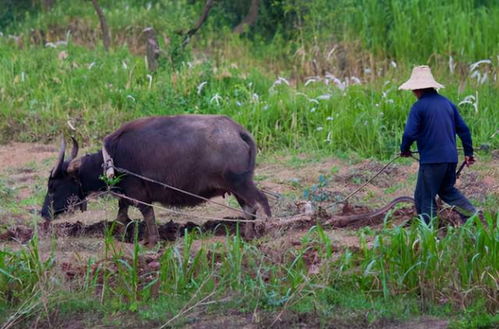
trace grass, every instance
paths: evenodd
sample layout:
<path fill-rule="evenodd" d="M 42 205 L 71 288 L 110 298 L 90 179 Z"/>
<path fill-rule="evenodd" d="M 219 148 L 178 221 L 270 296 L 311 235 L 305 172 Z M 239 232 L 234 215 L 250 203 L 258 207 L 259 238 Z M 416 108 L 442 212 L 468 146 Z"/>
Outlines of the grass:
<path fill-rule="evenodd" d="M 15 139 L 26 141 L 54 139 L 62 133 L 73 134 L 68 124 L 76 127 L 79 139 L 96 141 L 128 120 L 147 115 L 163 115 L 183 113 L 215 113 L 228 115 L 245 126 L 253 133 L 260 147 L 269 150 L 284 149 L 307 149 L 337 152 L 353 150 L 362 156 L 387 157 L 397 151 L 409 107 L 415 101 L 410 94 L 396 91 L 398 83 L 392 80 L 387 84 L 354 85 L 343 91 L 334 86 L 321 83 L 292 87 L 282 83 L 278 85 L 269 77 L 258 73 L 246 73 L 238 69 L 212 67 L 209 62 L 183 68 L 176 72 L 164 68 L 152 76 L 147 73 L 142 59 L 131 55 L 124 48 L 115 50 L 112 54 L 105 54 L 70 44 L 65 51 L 70 55 L 66 59 L 58 60 L 59 49 L 19 50 L 3 45 L 4 56 L 0 60 L 0 82 L 3 86 L 0 95 L 1 113 L 0 134 L 4 141 Z M 487 144 L 497 148 L 497 138 L 493 137 L 498 124 L 494 104 L 499 100 L 493 83 L 476 86 L 469 81 L 465 90 L 458 94 L 457 85 L 450 84 L 444 93 L 458 103 L 468 95 L 478 93 L 477 110 L 465 102 L 459 109 L 472 130 L 476 145 Z M 226 77 L 219 74 L 219 70 L 228 70 Z M 399 76 L 406 78 L 409 74 L 404 70 Z"/>
<path fill-rule="evenodd" d="M 328 234 L 319 226 L 313 228 L 301 238 L 299 245 L 284 252 L 278 262 L 254 243 L 245 242 L 239 235 L 227 236 L 223 242 L 205 243 L 194 250 L 194 242 L 209 237 L 195 231 L 186 233 L 181 241 L 166 246 L 158 259 L 159 266 L 155 271 L 148 268 L 144 260 L 150 252 L 135 241 L 129 255 L 112 246 L 112 238 L 106 243 L 108 256 L 103 262 L 90 257 L 87 267 L 74 278 L 69 280 L 61 270 L 61 265 L 54 256 L 40 256 L 37 235 L 19 251 L 0 250 L 0 304 L 3 310 L 1 314 L 7 326 L 33 319 L 49 319 L 59 307 L 72 312 L 92 312 L 99 309 L 107 311 L 116 316 L 123 312 L 134 312 L 137 321 L 167 325 L 180 324 L 199 311 L 239 309 L 243 313 L 277 314 L 284 311 L 300 314 L 311 314 L 324 323 L 335 318 L 339 321 L 357 317 L 360 312 L 367 312 L 369 317 L 355 320 L 373 324 L 382 319 L 401 319 L 421 314 L 432 314 L 454 319 L 455 328 L 472 320 L 487 328 L 496 320 L 493 315 L 498 309 L 497 282 L 499 258 L 497 218 L 487 216 L 485 225 L 476 218 L 459 227 L 448 227 L 444 233 L 435 226 L 417 220 L 408 228 L 385 228 L 380 231 L 362 230 L 358 233 L 360 249 L 338 252 Z M 54 250 L 57 251 L 57 241 L 53 240 Z M 83 285 L 74 283 L 84 281 Z"/>
<path fill-rule="evenodd" d="M 408 110 L 414 99 L 410 93 L 397 91 L 397 86 L 408 77 L 413 63 L 434 63 L 434 74 L 448 87 L 442 92 L 455 102 L 470 126 L 476 144 L 498 145 L 496 132 L 498 124 L 495 105 L 498 101 L 495 55 L 497 51 L 492 41 L 499 33 L 493 33 L 493 22 L 499 11 L 497 6 L 479 7 L 466 0 L 457 0 L 447 6 L 410 1 L 405 2 L 391 1 L 389 5 L 371 1 L 363 12 L 364 18 L 358 17 L 357 2 L 345 4 L 338 0 L 340 11 L 330 14 L 341 20 L 331 22 L 328 15 L 310 15 L 300 30 L 304 35 L 317 34 L 317 48 L 326 51 L 327 43 L 321 35 L 327 31 L 335 31 L 342 27 L 348 32 L 347 20 L 360 34 L 345 33 L 345 42 L 351 42 L 349 38 L 366 38 L 364 51 L 384 49 L 400 63 L 385 67 L 353 62 L 342 70 L 325 66 L 310 79 L 309 62 L 313 60 L 321 65 L 320 59 L 307 49 L 312 45 L 301 39 L 286 40 L 275 37 L 270 44 L 262 41 L 236 38 L 225 29 L 216 29 L 216 22 L 209 21 L 203 32 L 173 65 L 170 54 L 165 57 L 156 73 L 148 74 L 143 56 L 137 56 L 139 36 L 132 32 L 124 39 L 119 38 L 122 32 L 140 30 L 142 21 L 148 21 L 172 38 L 168 31 L 176 30 L 170 21 L 161 16 L 164 12 L 184 18 L 174 23 L 187 27 L 200 8 L 161 1 L 152 6 L 124 1 L 113 5 L 103 3 L 116 39 L 109 54 L 103 51 L 95 34 L 87 33 L 98 25 L 90 6 L 60 4 L 47 14 L 27 17 L 22 23 L 12 25 L 25 39 L 23 48 L 5 35 L 0 40 L 0 139 L 4 141 L 17 140 L 27 141 L 52 140 L 62 132 L 95 142 L 127 121 L 141 116 L 186 113 L 215 113 L 228 115 L 249 129 L 254 135 L 260 147 L 267 150 L 302 149 L 341 153 L 353 151 L 364 157 L 375 156 L 385 159 L 397 151 Z M 403 29 L 415 29 L 409 15 L 430 20 L 439 36 L 457 25 L 469 34 L 450 34 L 446 41 L 433 37 L 416 42 L 402 37 Z M 25 31 L 30 28 L 53 31 L 49 38 L 54 42 L 63 38 L 68 44 L 53 48 L 30 44 Z M 299 7 L 290 4 L 289 13 L 328 12 L 333 3 L 321 1 Z M 286 44 L 303 44 L 304 57 L 295 63 L 295 55 L 278 52 L 291 50 Z M 76 18 L 80 17 L 75 35 L 59 33 Z M 415 59 L 406 54 L 420 53 L 435 60 Z M 491 62 L 468 66 L 471 62 L 491 57 Z M 482 29 L 464 27 L 471 22 L 484 25 Z M 464 47 L 460 42 L 477 41 L 475 47 Z M 259 53 L 276 58 L 271 60 L 259 58 Z M 445 52 L 449 47 L 464 57 Z M 348 55 L 347 61 L 354 60 L 358 51 Z M 415 51 L 414 47 L 420 48 L 429 45 L 430 50 Z M 387 12 L 389 17 L 379 16 L 378 12 Z M 122 21 L 124 11 L 130 19 Z M 165 43 L 165 52 L 173 51 Z M 76 134 L 70 127 L 76 127 Z"/>

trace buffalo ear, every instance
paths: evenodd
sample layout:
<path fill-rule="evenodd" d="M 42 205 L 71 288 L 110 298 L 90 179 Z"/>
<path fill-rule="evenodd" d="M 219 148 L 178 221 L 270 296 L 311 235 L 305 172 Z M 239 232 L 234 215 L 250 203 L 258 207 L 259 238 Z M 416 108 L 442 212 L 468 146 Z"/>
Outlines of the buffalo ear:
<path fill-rule="evenodd" d="M 77 176 L 80 168 L 82 159 L 80 158 L 78 158 L 73 160 L 68 164 L 67 171 L 68 174 L 73 176 Z"/>

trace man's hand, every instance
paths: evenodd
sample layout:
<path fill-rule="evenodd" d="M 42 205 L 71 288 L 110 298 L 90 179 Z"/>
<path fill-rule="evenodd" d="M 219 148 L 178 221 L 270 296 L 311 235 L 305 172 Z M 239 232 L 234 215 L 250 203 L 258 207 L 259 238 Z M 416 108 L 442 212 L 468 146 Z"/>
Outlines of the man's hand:
<path fill-rule="evenodd" d="M 467 167 L 468 165 L 468 167 L 474 164 L 475 162 L 475 158 L 472 156 L 465 156 L 465 162 Z"/>
<path fill-rule="evenodd" d="M 412 152 L 410 151 L 403 151 L 400 153 L 400 157 L 410 157 L 412 156 Z"/>

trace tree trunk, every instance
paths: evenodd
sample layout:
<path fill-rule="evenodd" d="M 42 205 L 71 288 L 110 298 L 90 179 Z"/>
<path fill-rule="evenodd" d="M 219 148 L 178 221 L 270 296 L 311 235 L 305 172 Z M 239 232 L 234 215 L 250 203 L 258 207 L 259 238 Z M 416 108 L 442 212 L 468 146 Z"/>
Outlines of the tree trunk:
<path fill-rule="evenodd" d="M 158 60 L 160 52 L 160 49 L 157 42 L 155 32 L 153 28 L 150 27 L 143 30 L 146 36 L 146 48 L 147 64 L 149 72 L 155 72 L 158 67 Z"/>
<path fill-rule="evenodd" d="M 42 0 L 42 7 L 44 11 L 49 11 L 53 6 L 55 2 L 55 0 Z"/>
<path fill-rule="evenodd" d="M 188 31 L 185 35 L 184 42 L 183 40 L 182 46 L 185 47 L 188 43 L 189 42 L 191 37 L 199 30 L 204 23 L 208 17 L 210 11 L 215 1 L 216 0 L 207 0 L 201 16 L 199 18 L 194 27 Z"/>
<path fill-rule="evenodd" d="M 237 34 L 240 34 L 245 31 L 246 28 L 252 25 L 256 22 L 258 15 L 259 4 L 259 0 L 251 0 L 251 2 L 249 10 L 247 16 L 243 18 L 243 20 L 234 28 L 233 32 Z"/>
<path fill-rule="evenodd" d="M 92 3 L 95 9 L 99 19 L 102 31 L 103 36 L 102 34 L 103 43 L 105 50 L 108 51 L 110 46 L 110 34 L 108 26 L 103 12 L 97 1 L 98 0 L 92 0 Z"/>

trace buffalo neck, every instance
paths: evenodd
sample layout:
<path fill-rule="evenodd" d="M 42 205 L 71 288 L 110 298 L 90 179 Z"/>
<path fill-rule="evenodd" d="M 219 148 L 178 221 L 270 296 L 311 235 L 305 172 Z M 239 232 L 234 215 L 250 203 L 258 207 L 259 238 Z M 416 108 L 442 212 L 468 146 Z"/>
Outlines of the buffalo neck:
<path fill-rule="evenodd" d="M 106 185 L 104 181 L 100 179 L 103 173 L 103 158 L 102 153 L 100 150 L 99 152 L 86 155 L 83 159 L 81 166 L 79 170 L 79 176 L 82 188 L 85 195 L 87 195 L 93 192 L 104 190 L 106 189 Z"/>

